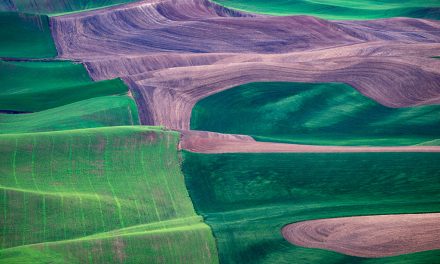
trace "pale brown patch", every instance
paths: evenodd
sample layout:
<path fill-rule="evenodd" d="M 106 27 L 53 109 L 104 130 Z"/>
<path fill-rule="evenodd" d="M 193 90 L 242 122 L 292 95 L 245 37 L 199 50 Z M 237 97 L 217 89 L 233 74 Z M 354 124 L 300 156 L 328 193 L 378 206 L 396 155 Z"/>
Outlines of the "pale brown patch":
<path fill-rule="evenodd" d="M 113 251 L 115 255 L 116 256 L 119 263 L 123 263 L 125 258 L 126 258 L 125 251 L 124 252 L 125 245 L 122 238 L 118 237 L 113 241 Z"/>
<path fill-rule="evenodd" d="M 346 152 L 350 153 L 363 152 L 440 152 L 440 146 L 402 146 L 380 147 L 364 147 L 342 146 L 331 146 L 305 145 L 281 143 L 263 142 L 256 141 L 251 137 L 243 135 L 239 135 L 223 134 L 211 132 L 197 131 L 181 131 L 182 135 L 181 140 L 181 148 L 192 152 L 205 153 L 255 153 L 259 152 L 282 153 L 329 153 Z"/>
<path fill-rule="evenodd" d="M 398 255 L 429 250 L 440 249 L 440 213 L 431 213 L 427 214 L 411 214 L 389 215 L 365 216 L 334 218 L 306 221 L 290 224 L 286 226 L 282 229 L 282 233 L 285 239 L 291 243 L 296 245 L 305 247 L 326 249 L 349 255 L 361 257 L 382 257 Z"/>

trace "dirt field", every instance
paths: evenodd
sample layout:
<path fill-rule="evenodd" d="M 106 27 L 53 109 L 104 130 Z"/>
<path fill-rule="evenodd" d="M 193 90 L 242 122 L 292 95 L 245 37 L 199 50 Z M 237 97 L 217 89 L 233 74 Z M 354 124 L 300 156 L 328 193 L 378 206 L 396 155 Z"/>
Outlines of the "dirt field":
<path fill-rule="evenodd" d="M 162 125 L 174 129 L 189 129 L 191 110 L 197 101 L 212 94 L 241 84 L 260 81 L 343 82 L 352 86 L 365 95 L 387 106 L 402 107 L 440 103 L 440 61 L 429 57 L 438 55 L 440 44 L 440 21 L 400 18 L 360 21 L 331 21 L 305 16 L 280 17 L 257 15 L 231 10 L 204 0 L 185 0 L 177 2 L 169 0 L 145 1 L 83 13 L 51 18 L 53 33 L 60 58 L 78 60 L 84 63 L 95 80 L 122 77 L 132 90 L 138 106 L 142 125 Z"/>
<path fill-rule="evenodd" d="M 282 233 L 286 240 L 296 245 L 306 247 L 327 249 L 349 255 L 364 257 L 380 257 L 391 256 L 435 249 L 440 249 L 440 213 L 434 213 L 430 214 L 412 214 L 390 215 L 367 216 L 324 219 L 300 222 L 287 225 L 282 229 Z"/>
<path fill-rule="evenodd" d="M 182 134 L 179 148 L 193 152 L 204 153 L 256 153 L 261 152 L 284 153 L 304 153 L 308 152 L 313 153 L 317 153 L 352 152 L 440 152 L 440 146 L 403 146 L 381 147 L 362 147 L 340 146 L 329 146 L 307 145 L 303 145 L 279 143 L 263 142 L 256 141 L 249 136 L 224 134 L 200 131 L 181 131 Z"/>

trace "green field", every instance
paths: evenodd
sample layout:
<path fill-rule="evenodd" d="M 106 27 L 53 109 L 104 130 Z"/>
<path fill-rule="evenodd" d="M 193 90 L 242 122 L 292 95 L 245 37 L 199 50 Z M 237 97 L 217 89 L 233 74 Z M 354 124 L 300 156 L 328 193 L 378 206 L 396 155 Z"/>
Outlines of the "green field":
<path fill-rule="evenodd" d="M 195 213 L 185 187 L 177 150 L 178 134 L 152 127 L 115 127 L 111 128 L 88 129 L 41 133 L 0 135 L 0 181 L 2 214 L 0 218 L 1 238 L 0 262 L 5 263 L 189 263 L 214 263 L 218 261 L 214 241 L 210 230 Z"/>
<path fill-rule="evenodd" d="M 28 13 L 47 14 L 67 13 L 72 12 L 84 11 L 99 8 L 120 4 L 134 2 L 137 0 L 47 0 L 43 1 L 27 0 L 6 0 L 0 4 L 0 11 L 15 11 Z"/>
<path fill-rule="evenodd" d="M 214 0 L 214 2 L 224 6 L 245 11 L 269 14 L 274 15 L 307 15 L 319 17 L 326 19 L 371 19 L 395 17 L 410 17 L 436 19 L 440 19 L 440 2 L 437 0 L 425 0 L 427 1 L 413 0 L 402 1 L 396 0 L 368 0 L 364 1 L 350 0 L 277 0 L 273 1 L 257 0 Z"/>
<path fill-rule="evenodd" d="M 0 134 L 41 132 L 48 131 L 64 130 L 111 126 L 116 126 L 139 125 L 139 119 L 136 105 L 133 99 L 127 96 L 103 96 L 77 102 L 59 107 L 46 110 L 39 112 L 27 114 L 0 114 Z"/>
<path fill-rule="evenodd" d="M 21 58 L 40 58 L 55 57 L 57 53 L 51 34 L 49 26 L 49 18 L 44 15 L 36 15 L 8 12 L 0 12 L 0 57 Z"/>
<path fill-rule="evenodd" d="M 392 108 L 386 107 L 364 96 L 349 85 L 338 83 L 322 83 L 318 84 L 269 82 L 267 83 L 252 83 L 239 86 L 210 96 L 198 102 L 193 109 L 191 120 L 191 129 L 227 133 L 252 135 L 256 140 L 319 145 L 393 145 L 438 144 L 440 132 L 440 105 L 423 106 L 406 108 Z"/>
<path fill-rule="evenodd" d="M 372 259 L 357 258 L 323 250 L 309 249 L 294 246 L 285 241 L 281 235 L 281 227 L 289 223 L 305 220 L 358 215 L 405 213 L 438 212 L 440 208 L 440 153 L 390 153 L 272 154 L 199 154 L 184 151 L 183 169 L 188 189 L 196 210 L 213 229 L 222 263 L 370 263 L 436 263 L 440 261 L 440 250 L 390 258 Z"/>
<path fill-rule="evenodd" d="M 3 87 L 0 92 L 0 110 L 8 110 L 22 112 L 32 112 L 44 110 L 60 106 L 82 100 L 100 96 L 124 94 L 128 93 L 128 87 L 119 79 L 105 81 L 95 82 L 91 79 L 83 65 L 65 61 L 27 62 L 0 61 L 0 82 Z"/>

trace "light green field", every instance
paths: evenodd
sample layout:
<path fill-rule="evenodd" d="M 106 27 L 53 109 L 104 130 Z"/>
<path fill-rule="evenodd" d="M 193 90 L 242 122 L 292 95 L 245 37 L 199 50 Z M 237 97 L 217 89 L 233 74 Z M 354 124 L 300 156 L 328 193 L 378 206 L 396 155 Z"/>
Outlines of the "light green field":
<path fill-rule="evenodd" d="M 116 126 L 139 125 L 139 119 L 136 105 L 133 99 L 128 96 L 105 96 L 85 100 L 62 106 L 34 113 L 26 114 L 0 114 L 0 134 L 23 133 L 50 131 L 75 129 L 99 127 L 112 126 Z"/>
<path fill-rule="evenodd" d="M 166 131 L 152 127 L 114 127 L 112 128 L 86 129 L 41 133 L 0 135 L 0 183 L 2 216 L 0 217 L 1 239 L 0 262 L 5 263 L 213 263 L 218 261 L 214 241 L 210 230 L 195 213 L 188 195 L 180 169 L 177 149 L 178 133 Z"/>
<path fill-rule="evenodd" d="M 436 19 L 440 19 L 440 2 L 437 0 L 428 0 L 424 1 L 416 0 L 408 0 L 404 1 L 394 0 L 365 0 L 361 1 L 353 0 L 274 0 L 270 1 L 260 0 L 214 0 L 214 2 L 224 6 L 245 11 L 277 15 L 309 15 L 329 19 L 371 19 L 395 17 L 410 17 Z"/>
<path fill-rule="evenodd" d="M 244 134 L 253 136 L 256 140 L 319 145 L 357 145 L 380 146 L 413 145 L 417 144 L 430 145 L 438 145 L 438 140 L 440 136 L 440 105 L 423 106 L 404 108 L 392 108 L 386 107 L 364 96 L 349 85 L 338 83 L 291 83 L 270 82 L 266 83 L 252 83 L 236 87 L 210 96 L 198 102 L 193 109 L 191 120 L 191 129 L 237 134 Z"/>
<path fill-rule="evenodd" d="M 128 93 L 128 87 L 119 79 L 105 81 L 95 82 L 91 79 L 83 65 L 65 61 L 29 62 L 0 61 L 0 82 L 2 85 L 0 92 L 0 110 L 9 110 L 23 112 L 32 112 L 44 110 L 60 106 L 82 100 L 100 96 L 124 94 Z"/>
<path fill-rule="evenodd" d="M 297 264 L 376 263 L 440 263 L 440 250 L 387 258 L 369 259 L 348 256 L 324 250 L 308 249 L 292 245 L 282 238 L 281 229 L 285 224 L 306 220 L 361 215 L 436 212 L 440 212 L 440 153 L 323 153 L 267 154 L 263 153 L 249 154 L 200 154 L 184 152 L 183 169 L 188 189 L 196 210 L 213 229 L 222 263 L 293 263 Z"/>
<path fill-rule="evenodd" d="M 15 11 L 28 13 L 47 14 L 67 13 L 74 12 L 91 10 L 110 6 L 132 2 L 134 2 L 137 0 L 47 0 L 43 1 L 27 0 L 7 0 L 0 4 L 0 11 Z"/>
<path fill-rule="evenodd" d="M 7 12 L 0 12 L 0 57 L 21 58 L 46 58 L 55 57 L 57 53 L 51 34 L 49 26 L 49 18 L 44 15 L 35 15 Z"/>

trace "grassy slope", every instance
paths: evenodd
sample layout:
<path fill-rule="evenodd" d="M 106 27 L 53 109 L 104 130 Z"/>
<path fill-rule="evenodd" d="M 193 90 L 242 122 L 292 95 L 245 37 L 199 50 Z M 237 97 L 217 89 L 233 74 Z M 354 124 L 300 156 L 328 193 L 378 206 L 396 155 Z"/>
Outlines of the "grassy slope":
<path fill-rule="evenodd" d="M 46 1 L 24 0 L 6 0 L 6 2 L 0 5 L 0 11 L 16 11 L 30 13 L 50 14 L 59 13 L 73 12 L 78 11 L 83 11 L 120 4 L 132 2 L 137 0 L 50 0 Z"/>
<path fill-rule="evenodd" d="M 0 82 L 2 86 L 0 93 L 0 110 L 9 110 L 25 112 L 32 112 L 44 110 L 59 106 L 94 97 L 108 95 L 125 94 L 128 90 L 127 86 L 119 79 L 97 82 L 93 82 L 82 64 L 76 64 L 66 61 L 30 62 L 9 62 L 0 60 Z"/>
<path fill-rule="evenodd" d="M 277 0 L 273 1 L 257 0 L 213 0 L 217 3 L 228 7 L 246 11 L 276 15 L 308 15 L 315 16 L 327 19 L 371 19 L 395 17 L 410 17 L 436 19 L 440 19 L 440 2 L 436 0 L 421 1 L 417 0 L 402 1 L 396 0 L 370 0 L 366 1 L 348 0 Z"/>
<path fill-rule="evenodd" d="M 15 263 L 22 261 L 37 263 L 52 261 L 56 263 L 158 263 L 208 263 L 217 261 L 216 247 L 210 230 L 195 214 L 185 186 L 177 152 L 178 132 L 166 132 L 156 128 L 140 127 L 115 127 L 113 128 L 87 129 L 55 132 L 0 135 L 0 185 L 0 201 L 2 212 L 0 219 L 1 245 L 0 262 Z"/>
<path fill-rule="evenodd" d="M 218 244 L 220 259 L 223 263 L 393 263 L 434 263 L 440 261 L 440 251 L 435 251 L 381 259 L 365 259 L 352 257 L 322 250 L 307 249 L 291 245 L 282 238 L 280 228 L 286 224 L 304 220 L 344 216 L 401 213 L 437 212 L 440 208 L 440 153 L 394 153 L 278 154 L 200 154 L 184 152 L 184 162 L 183 167 L 188 189 L 197 212 L 203 215 L 206 221 L 212 228 Z"/>
<path fill-rule="evenodd" d="M 38 58 L 55 57 L 57 54 L 55 46 L 51 36 L 48 17 L 44 15 L 32 15 L 8 12 L 0 12 L 0 57 L 23 58 Z"/>
<path fill-rule="evenodd" d="M 0 109 L 26 112 L 33 111 L 39 112 L 24 114 L 0 114 L 0 134 L 11 133 L 25 133 L 46 131 L 75 129 L 110 126 L 139 125 L 139 119 L 136 105 L 133 99 L 125 95 L 128 91 L 128 87 L 119 79 L 97 82 L 93 82 L 83 65 L 64 61 L 26 62 L 10 62 L 0 61 L 0 80 L 6 86 L 0 93 Z"/>
<path fill-rule="evenodd" d="M 420 144 L 425 142 L 435 144 L 440 134 L 440 105 L 394 109 L 383 106 L 364 96 L 348 85 L 335 83 L 319 84 L 297 83 L 251 83 L 218 93 L 199 101 L 193 109 L 191 121 L 191 129 L 250 135 L 258 140 L 308 144 L 335 145 L 407 145 Z"/>
<path fill-rule="evenodd" d="M 0 134 L 17 133 L 24 133 L 48 131 L 76 129 L 111 126 L 139 125 L 138 113 L 136 105 L 133 99 L 127 96 L 104 96 L 81 101 L 55 108 L 46 110 L 39 112 L 27 114 L 0 114 Z"/>

